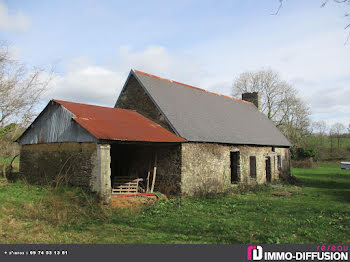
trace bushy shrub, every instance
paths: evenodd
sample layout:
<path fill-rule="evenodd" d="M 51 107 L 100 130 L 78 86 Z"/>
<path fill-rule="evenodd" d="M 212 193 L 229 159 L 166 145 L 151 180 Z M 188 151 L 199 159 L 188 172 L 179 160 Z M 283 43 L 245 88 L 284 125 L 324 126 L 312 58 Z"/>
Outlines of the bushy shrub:
<path fill-rule="evenodd" d="M 293 160 L 303 160 L 313 158 L 311 159 L 317 160 L 317 152 L 313 149 L 301 147 L 293 147 L 291 150 L 291 156 Z"/>

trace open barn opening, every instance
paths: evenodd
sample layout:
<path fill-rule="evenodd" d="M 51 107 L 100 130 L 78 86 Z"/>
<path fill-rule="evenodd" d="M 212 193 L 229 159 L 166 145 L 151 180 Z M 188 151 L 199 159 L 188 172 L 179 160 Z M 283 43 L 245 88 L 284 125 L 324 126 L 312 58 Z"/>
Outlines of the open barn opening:
<path fill-rule="evenodd" d="M 111 175 L 112 195 L 145 193 L 152 193 L 155 189 L 157 170 L 157 148 L 156 146 L 140 144 L 132 144 L 128 143 L 126 144 L 116 143 L 111 145 Z"/>

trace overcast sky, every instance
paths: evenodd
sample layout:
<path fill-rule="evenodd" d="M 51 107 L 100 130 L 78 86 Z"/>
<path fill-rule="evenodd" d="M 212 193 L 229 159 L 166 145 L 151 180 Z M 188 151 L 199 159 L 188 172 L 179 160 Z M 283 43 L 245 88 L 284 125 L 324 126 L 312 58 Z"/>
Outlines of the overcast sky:
<path fill-rule="evenodd" d="M 344 6 L 330 2 L 325 8 L 320 8 L 321 0 L 287 0 L 277 16 L 272 14 L 278 7 L 278 0 L 221 0 L 209 1 L 175 0 L 120 1 L 88 0 L 60 1 L 32 0 L 0 0 L 0 39 L 5 40 L 12 46 L 11 50 L 17 58 L 31 66 L 48 67 L 55 63 L 57 74 L 43 100 L 44 105 L 52 98 L 109 106 L 113 106 L 131 68 L 158 75 L 220 93 L 230 95 L 233 79 L 244 71 L 270 68 L 279 72 L 283 78 L 292 84 L 311 108 L 313 120 L 325 119 L 329 125 L 335 122 L 350 123 L 350 43 L 344 44 L 349 32 L 343 31 L 346 23 Z"/>

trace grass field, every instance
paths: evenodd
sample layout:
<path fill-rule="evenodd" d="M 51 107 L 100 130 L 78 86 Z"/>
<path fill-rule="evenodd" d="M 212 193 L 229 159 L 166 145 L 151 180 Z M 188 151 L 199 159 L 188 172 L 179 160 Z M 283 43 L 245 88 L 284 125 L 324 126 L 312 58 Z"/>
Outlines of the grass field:
<path fill-rule="evenodd" d="M 262 186 L 220 197 L 203 199 L 188 198 L 181 201 L 177 199 L 168 200 L 146 208 L 142 211 L 113 210 L 97 205 L 93 197 L 76 188 L 60 188 L 56 189 L 39 187 L 18 182 L 12 184 L 4 181 L 0 181 L 0 243 L 335 243 L 350 244 L 350 171 L 342 171 L 337 164 L 321 164 L 318 169 L 293 169 L 293 173 L 303 186 Z"/>

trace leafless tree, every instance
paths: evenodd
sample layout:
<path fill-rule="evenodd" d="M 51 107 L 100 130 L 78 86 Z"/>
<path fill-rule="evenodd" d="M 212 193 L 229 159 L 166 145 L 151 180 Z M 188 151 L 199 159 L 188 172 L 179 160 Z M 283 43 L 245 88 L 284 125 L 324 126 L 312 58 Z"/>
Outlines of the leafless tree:
<path fill-rule="evenodd" d="M 345 6 L 349 6 L 350 4 L 350 0 L 322 0 L 321 3 L 321 8 L 325 7 L 329 2 L 333 2 L 337 4 L 342 4 Z M 277 15 L 281 9 L 283 5 L 283 3 L 287 0 L 277 0 L 279 1 L 279 5 L 276 11 L 276 12 L 273 13 L 273 15 Z M 346 12 L 345 11 L 344 17 L 348 19 L 350 19 L 350 13 Z M 350 23 L 346 23 L 345 30 L 350 29 Z M 348 38 L 346 42 L 348 42 L 350 35 L 350 31 L 348 37 Z"/>
<path fill-rule="evenodd" d="M 327 134 L 328 127 L 326 122 L 323 120 L 319 120 L 321 121 L 316 121 L 312 123 L 311 128 L 312 128 L 312 132 L 316 139 L 315 139 L 313 143 L 313 147 L 315 147 L 318 152 L 323 145 L 325 140 L 325 137 Z M 310 141 L 309 142 L 310 144 Z"/>
<path fill-rule="evenodd" d="M 40 99 L 42 94 L 47 88 L 49 82 L 53 76 L 52 72 L 48 73 L 44 70 L 39 68 L 28 69 L 25 65 L 21 63 L 12 57 L 8 50 L 8 46 L 2 42 L 0 46 L 0 128 L 12 122 L 20 122 L 25 125 L 31 121 L 35 115 L 35 109 Z"/>
<path fill-rule="evenodd" d="M 236 97 L 241 97 L 241 93 L 252 92 L 260 92 L 262 96 L 262 110 L 269 118 L 277 123 L 278 126 L 285 116 L 281 113 L 281 109 L 284 105 L 284 101 L 288 99 L 288 97 L 293 96 L 293 91 L 291 87 L 285 82 L 281 80 L 278 74 L 270 69 L 264 70 L 253 72 L 246 72 L 242 73 L 239 77 L 235 79 L 233 86 L 233 90 L 232 95 Z"/>
<path fill-rule="evenodd" d="M 270 69 L 264 69 L 254 72 L 244 72 L 235 79 L 233 86 L 232 95 L 236 97 L 240 98 L 242 93 L 251 92 L 260 92 L 262 101 L 262 112 L 266 114 L 268 118 L 272 120 L 281 131 L 290 139 L 292 143 L 298 143 L 303 136 L 309 132 L 308 130 L 310 123 L 309 118 L 310 112 L 308 107 L 297 95 L 297 91 L 285 81 L 283 81 L 277 73 Z"/>
<path fill-rule="evenodd" d="M 10 157 L 18 154 L 18 150 L 17 145 L 13 142 L 21 133 L 26 125 L 31 122 L 36 113 L 36 108 L 43 93 L 47 88 L 49 82 L 53 76 L 53 70 L 48 71 L 38 68 L 30 68 L 14 58 L 9 51 L 9 47 L 4 41 L 0 41 L 0 156 Z"/>
<path fill-rule="evenodd" d="M 341 4 L 350 5 L 350 0 L 334 0 L 332 1 L 338 4 Z M 326 6 L 328 2 L 331 2 L 328 0 L 324 0 L 321 5 L 321 7 L 325 7 Z M 346 12 L 345 11 L 344 17 L 345 15 L 345 18 L 349 19 L 350 17 L 350 13 Z M 344 29 L 346 29 L 344 30 L 350 29 L 350 23 L 347 23 Z M 347 41 L 348 41 L 350 36 L 350 31 L 348 37 Z"/>
<path fill-rule="evenodd" d="M 279 123 L 278 127 L 294 145 L 298 146 L 305 137 L 310 135 L 310 120 L 309 118 L 310 114 L 310 110 L 308 106 L 301 99 L 296 96 L 290 97 L 284 101 L 285 105 L 282 109 L 284 116 L 283 120 Z"/>
<path fill-rule="evenodd" d="M 342 136 L 344 133 L 346 129 L 344 125 L 342 123 L 336 122 L 338 123 L 333 124 L 330 129 L 330 137 L 332 141 L 332 138 L 336 138 L 337 140 L 337 144 L 339 150 L 341 146 L 341 140 Z"/>
<path fill-rule="evenodd" d="M 327 133 L 327 128 L 328 130 L 327 123 L 323 120 L 319 120 L 321 121 L 316 121 L 312 123 L 313 134 L 314 133 L 315 133 L 321 136 L 325 136 Z"/>

